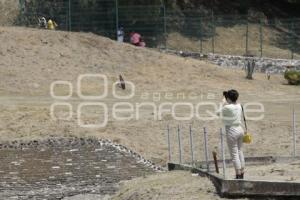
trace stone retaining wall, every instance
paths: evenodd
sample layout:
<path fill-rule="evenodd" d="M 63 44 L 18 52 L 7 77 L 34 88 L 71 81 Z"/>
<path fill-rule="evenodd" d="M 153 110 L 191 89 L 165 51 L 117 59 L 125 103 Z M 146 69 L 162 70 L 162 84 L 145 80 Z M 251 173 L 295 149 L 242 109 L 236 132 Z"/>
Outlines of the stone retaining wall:
<path fill-rule="evenodd" d="M 256 64 L 256 69 L 254 69 L 258 72 L 274 74 L 282 74 L 287 70 L 286 66 L 291 66 L 300 71 L 300 60 L 282 59 L 276 59 L 261 57 L 263 58 L 257 57 L 234 56 L 230 55 L 210 54 L 203 54 L 196 52 L 188 52 L 169 50 L 160 50 L 163 52 L 174 54 L 184 57 L 189 57 L 197 59 L 203 59 L 207 60 L 212 63 L 222 67 L 229 68 L 234 68 L 245 69 L 245 66 L 246 60 L 250 59 L 254 59 Z"/>
<path fill-rule="evenodd" d="M 209 54 L 207 57 L 209 61 L 213 63 L 223 67 L 234 68 L 239 68 L 243 69 L 245 68 L 245 64 L 249 59 L 253 60 L 254 58 L 256 66 L 256 71 L 264 73 L 268 72 L 272 74 L 281 74 L 285 72 L 287 68 L 285 67 L 288 66 L 292 66 L 296 68 L 294 69 L 300 70 L 300 60 L 280 59 L 264 58 L 256 57 L 234 56 L 227 55 Z"/>

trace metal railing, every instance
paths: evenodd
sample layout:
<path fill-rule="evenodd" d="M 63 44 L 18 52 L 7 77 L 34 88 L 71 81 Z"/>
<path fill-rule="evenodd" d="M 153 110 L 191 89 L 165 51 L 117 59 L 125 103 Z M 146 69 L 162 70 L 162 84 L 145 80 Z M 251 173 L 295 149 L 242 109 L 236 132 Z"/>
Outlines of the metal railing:
<path fill-rule="evenodd" d="M 174 123 L 172 125 L 167 125 L 166 134 L 167 132 L 168 158 L 168 162 L 172 163 L 187 164 L 193 166 L 199 167 L 199 163 L 209 171 L 213 167 L 209 164 L 213 159 L 213 152 L 217 152 L 218 159 L 222 165 L 223 171 L 222 175 L 226 178 L 226 160 L 230 159 L 229 151 L 228 151 L 226 143 L 225 130 L 222 128 L 218 128 L 207 125 L 208 126 L 195 125 L 195 121 L 190 124 L 183 124 L 175 125 Z M 299 109 L 295 105 L 299 106 L 300 104 L 296 104 L 292 107 L 285 105 L 288 111 L 286 112 L 277 113 L 281 116 L 271 122 L 269 118 L 271 115 L 274 117 L 273 113 L 267 114 L 266 112 L 265 120 L 261 123 L 269 122 L 273 128 L 268 129 L 262 129 L 257 133 L 253 133 L 253 128 L 249 128 L 253 138 L 253 143 L 249 145 L 245 144 L 243 148 L 246 157 L 262 157 L 266 156 L 293 157 L 298 157 L 300 153 L 299 141 L 300 137 L 300 121 L 297 117 Z M 277 128 L 277 133 L 271 131 Z M 273 144 L 271 143 L 277 140 L 277 144 Z M 250 122 L 250 126 L 251 125 L 256 122 Z M 272 147 L 272 153 L 269 148 L 269 147 Z M 278 108 L 282 108 L 280 104 Z M 287 112 L 291 115 L 286 115 Z M 204 166 L 203 163 L 207 163 Z"/>

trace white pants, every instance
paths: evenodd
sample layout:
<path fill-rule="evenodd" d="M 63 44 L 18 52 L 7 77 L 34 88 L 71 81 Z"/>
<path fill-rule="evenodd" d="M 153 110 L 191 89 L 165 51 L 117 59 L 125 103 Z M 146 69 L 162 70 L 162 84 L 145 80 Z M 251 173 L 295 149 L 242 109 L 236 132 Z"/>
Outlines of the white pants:
<path fill-rule="evenodd" d="M 245 162 L 243 152 L 242 150 L 243 140 L 244 131 L 242 127 L 240 126 L 226 126 L 226 132 L 227 144 L 229 149 L 233 164 L 236 170 L 240 170 L 240 169 L 245 167 Z"/>

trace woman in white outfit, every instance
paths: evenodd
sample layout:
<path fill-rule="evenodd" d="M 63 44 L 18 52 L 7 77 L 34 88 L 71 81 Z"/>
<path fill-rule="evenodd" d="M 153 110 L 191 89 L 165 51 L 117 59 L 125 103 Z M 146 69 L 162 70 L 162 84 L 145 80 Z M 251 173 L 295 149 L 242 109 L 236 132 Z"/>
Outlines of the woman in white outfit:
<path fill-rule="evenodd" d="M 243 112 L 242 107 L 237 101 L 240 94 L 235 90 L 230 90 L 223 93 L 224 97 L 222 106 L 219 113 L 220 114 L 224 124 L 225 125 L 227 142 L 233 164 L 235 168 L 236 174 L 236 179 L 243 179 L 244 177 L 245 162 L 243 153 L 242 148 L 243 142 L 244 130 L 242 126 L 242 118 Z"/>

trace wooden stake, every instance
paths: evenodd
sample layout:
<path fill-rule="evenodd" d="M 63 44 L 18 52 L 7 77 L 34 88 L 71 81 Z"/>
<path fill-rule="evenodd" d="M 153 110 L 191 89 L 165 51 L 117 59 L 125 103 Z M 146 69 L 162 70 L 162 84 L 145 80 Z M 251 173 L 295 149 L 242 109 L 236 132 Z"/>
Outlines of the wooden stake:
<path fill-rule="evenodd" d="M 220 174 L 219 173 L 219 170 L 217 158 L 217 154 L 214 150 L 213 152 L 213 156 L 215 167 L 216 173 Z"/>

